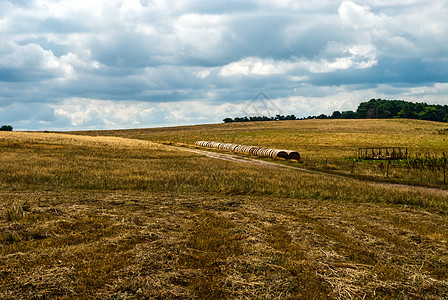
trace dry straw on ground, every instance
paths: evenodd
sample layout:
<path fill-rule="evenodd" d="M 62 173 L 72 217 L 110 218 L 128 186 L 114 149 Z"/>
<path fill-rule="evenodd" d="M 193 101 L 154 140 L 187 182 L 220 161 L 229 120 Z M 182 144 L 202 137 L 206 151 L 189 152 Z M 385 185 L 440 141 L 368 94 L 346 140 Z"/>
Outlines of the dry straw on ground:
<path fill-rule="evenodd" d="M 51 134 L 9 133 L 0 135 L 0 299 L 45 298 L 108 298 L 117 299 L 168 298 L 177 299 L 212 298 L 329 299 L 417 298 L 438 299 L 448 297 L 448 226 L 446 196 L 409 188 L 357 182 L 330 176 L 231 161 L 223 161 L 149 142 L 117 138 L 85 137 Z"/>

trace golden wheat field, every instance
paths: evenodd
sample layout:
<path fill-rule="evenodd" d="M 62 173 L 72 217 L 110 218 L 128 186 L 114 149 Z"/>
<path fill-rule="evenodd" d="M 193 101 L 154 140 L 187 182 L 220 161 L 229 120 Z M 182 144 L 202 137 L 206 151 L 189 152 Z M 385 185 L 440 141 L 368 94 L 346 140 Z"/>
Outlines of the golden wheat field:
<path fill-rule="evenodd" d="M 372 172 L 375 167 L 359 162 L 352 177 L 342 166 L 344 161 L 352 159 L 355 147 L 397 144 L 408 147 L 414 152 L 440 153 L 447 151 L 445 129 L 447 124 L 404 120 L 369 120 L 364 123 L 358 120 L 308 120 L 251 124 L 225 124 L 137 130 L 81 132 L 75 134 L 6 132 L 0 134 L 0 299 L 383 299 L 442 299 L 448 297 L 448 194 L 439 178 L 432 179 L 434 188 L 421 187 L 384 183 L 391 179 Z M 279 162 L 326 173 L 217 159 L 161 143 L 191 145 L 197 140 L 211 140 L 298 150 L 309 162 Z M 396 170 L 395 179 L 406 183 L 413 179 L 402 179 Z"/>

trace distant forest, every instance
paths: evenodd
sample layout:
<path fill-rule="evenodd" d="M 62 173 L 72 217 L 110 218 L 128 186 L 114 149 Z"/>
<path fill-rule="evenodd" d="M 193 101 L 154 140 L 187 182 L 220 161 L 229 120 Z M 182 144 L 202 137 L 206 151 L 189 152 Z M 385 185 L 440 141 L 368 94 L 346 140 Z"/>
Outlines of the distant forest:
<path fill-rule="evenodd" d="M 293 115 L 278 115 L 274 117 L 259 116 L 251 117 L 224 118 L 224 123 L 239 122 L 264 121 L 292 120 L 307 119 L 377 119 L 400 118 L 416 119 L 443 122 L 448 122 L 448 105 L 433 105 L 425 103 L 415 103 L 402 100 L 371 99 L 367 102 L 360 103 L 356 111 L 335 111 L 330 115 L 323 114 L 316 116 L 310 116 L 303 118 L 297 118 Z"/>

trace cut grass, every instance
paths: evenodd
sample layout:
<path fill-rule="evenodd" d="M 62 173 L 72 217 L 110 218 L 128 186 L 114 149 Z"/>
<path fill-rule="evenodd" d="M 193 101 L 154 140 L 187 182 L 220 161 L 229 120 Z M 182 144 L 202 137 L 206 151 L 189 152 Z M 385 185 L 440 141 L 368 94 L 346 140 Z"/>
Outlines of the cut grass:
<path fill-rule="evenodd" d="M 399 207 L 389 207 L 373 204 L 344 204 L 330 200 L 306 200 L 282 198 L 274 201 L 271 197 L 233 196 L 210 197 L 198 195 L 148 194 L 144 192 L 82 193 L 68 190 L 63 197 L 57 192 L 28 191 L 19 193 L 37 199 L 30 203 L 30 209 L 20 221 L 1 223 L 2 230 L 28 237 L 3 246 L 1 250 L 2 263 L 0 269 L 2 274 L 1 295 L 5 298 L 21 298 L 39 294 L 43 297 L 78 298 L 112 297 L 185 298 L 243 298 L 247 297 L 298 298 L 344 298 L 370 296 L 382 289 L 381 295 L 392 297 L 399 290 L 407 297 L 447 295 L 446 276 L 441 256 L 447 252 L 445 240 L 400 226 L 400 222 L 390 216 L 401 219 L 416 219 L 440 225 L 439 231 L 445 236 L 448 232 L 446 219 L 442 216 Z M 28 215 L 50 214 L 39 223 L 24 223 Z M 45 238 L 29 235 L 30 231 L 50 233 Z M 399 235 L 402 241 L 398 243 L 386 233 Z M 56 215 L 48 211 L 49 203 L 58 210 Z M 2 199 L 18 195 L 2 192 Z M 372 262 L 364 253 L 372 253 L 376 259 Z M 373 226 L 380 226 L 383 230 L 365 230 Z"/>
<path fill-rule="evenodd" d="M 443 180 L 443 173 L 432 170 L 422 170 L 405 168 L 397 164 L 392 165 L 386 178 L 386 168 L 379 167 L 380 163 L 373 163 L 357 162 L 353 168 L 353 159 L 358 157 L 357 149 L 361 147 L 387 147 L 394 146 L 407 147 L 411 156 L 435 155 L 441 157 L 443 153 L 448 153 L 448 140 L 446 135 L 440 133 L 446 130 L 447 125 L 439 122 L 399 119 L 370 120 L 307 120 L 263 122 L 235 123 L 148 129 L 82 132 L 76 132 L 76 134 L 120 136 L 174 144 L 187 144 L 192 145 L 199 140 L 204 140 L 275 148 L 296 150 L 300 153 L 302 161 L 301 166 L 314 169 L 358 176 L 371 180 L 399 182 L 420 185 L 441 187 L 448 188 Z"/>
<path fill-rule="evenodd" d="M 144 141 L 114 138 L 101 139 L 88 137 L 66 136 L 59 136 L 52 142 L 57 145 L 57 139 L 63 139 L 60 144 L 65 146 L 57 150 L 45 148 L 51 138 L 43 134 L 29 134 L 28 138 L 33 140 L 35 151 L 31 151 L 26 141 L 27 134 L 18 134 L 16 140 L 14 149 L 6 152 L 6 147 L 0 159 L 1 166 L 0 171 L 1 180 L 0 185 L 11 190 L 42 189 L 127 190 L 137 190 L 151 192 L 162 192 L 166 191 L 188 193 L 195 192 L 222 195 L 268 195 L 279 197 L 327 199 L 337 199 L 345 201 L 393 203 L 424 207 L 430 209 L 447 210 L 448 206 L 444 193 L 432 194 L 414 191 L 410 188 L 373 187 L 369 184 L 351 180 L 319 174 L 306 174 L 293 170 L 279 170 L 257 165 L 217 160 L 194 154 L 176 150 L 171 147 Z M 84 145 L 92 141 L 92 149 Z M 21 147 L 19 139 L 25 139 Z"/>
<path fill-rule="evenodd" d="M 277 299 L 318 298 L 348 299 L 357 298 L 448 298 L 447 272 L 448 268 L 448 227 L 446 194 L 427 190 L 414 191 L 412 187 L 385 186 L 325 175 L 225 161 L 220 161 L 145 141 L 117 138 L 108 138 L 32 133 L 10 133 L 0 135 L 0 299 L 38 298 L 187 299 L 203 298 L 266 298 Z"/>
<path fill-rule="evenodd" d="M 412 154 L 420 153 L 439 154 L 447 150 L 447 137 L 439 132 L 447 128 L 446 123 L 400 119 L 386 119 L 380 120 L 366 119 L 361 120 L 305 120 L 266 122 L 233 123 L 175 127 L 126 130 L 115 130 L 75 132 L 77 134 L 112 136 L 143 139 L 158 142 L 169 141 L 179 143 L 193 144 L 199 140 L 208 140 L 247 145 L 255 145 L 274 148 L 298 150 L 303 157 L 315 158 L 320 161 L 326 158 L 336 159 L 357 156 L 357 147 L 376 147 L 397 146 L 408 147 Z"/>

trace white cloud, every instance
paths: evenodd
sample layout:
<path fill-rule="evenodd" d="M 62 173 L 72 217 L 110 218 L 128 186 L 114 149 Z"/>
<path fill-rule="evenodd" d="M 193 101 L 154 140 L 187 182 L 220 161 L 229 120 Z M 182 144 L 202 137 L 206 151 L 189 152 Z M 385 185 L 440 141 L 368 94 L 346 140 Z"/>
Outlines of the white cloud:
<path fill-rule="evenodd" d="M 172 43 L 176 48 L 175 52 L 179 55 L 202 60 L 211 60 L 222 51 L 223 39 L 223 35 L 226 30 L 224 23 L 224 17 L 213 15 L 189 14 L 180 17 L 173 21 L 173 26 L 175 31 L 170 39 L 173 41 Z"/>
<path fill-rule="evenodd" d="M 20 45 L 9 43 L 10 53 L 4 53 L 0 58 L 0 68 L 17 68 L 30 67 L 51 69 L 59 67 L 57 60 L 51 50 L 43 50 L 39 45 L 31 43 L 24 45 Z"/>
<path fill-rule="evenodd" d="M 231 76 L 239 76 L 258 75 L 263 76 L 280 74 L 284 74 L 293 69 L 297 66 L 297 63 L 286 61 L 275 61 L 271 59 L 263 59 L 252 57 L 248 57 L 244 59 L 236 62 L 233 62 L 229 64 L 222 67 L 219 75 L 224 77 Z"/>
<path fill-rule="evenodd" d="M 235 107 L 223 109 L 219 106 L 204 102 L 196 101 L 164 103 L 155 104 L 131 101 L 117 101 L 76 98 L 71 98 L 63 101 L 62 103 L 50 106 L 54 111 L 55 116 L 60 119 L 66 119 L 73 128 L 94 128 L 99 126 L 102 128 L 111 128 L 124 127 L 129 128 L 147 126 L 176 125 L 183 125 L 203 122 L 213 122 L 221 118 L 220 114 L 231 113 Z M 229 104 L 223 104 L 224 107 Z"/>
<path fill-rule="evenodd" d="M 376 49 L 372 44 L 346 45 L 339 43 L 330 42 L 321 54 L 322 57 L 332 57 L 332 59 L 321 58 L 320 60 L 309 62 L 309 69 L 311 73 L 322 73 L 333 72 L 339 70 L 346 70 L 351 68 L 358 69 L 364 69 L 374 67 L 377 63 Z"/>
<path fill-rule="evenodd" d="M 382 17 L 378 16 L 371 12 L 369 6 L 363 5 L 359 5 L 351 1 L 343 1 L 338 10 L 340 17 L 344 23 L 357 29 L 361 29 L 361 28 L 374 26 L 381 23 Z"/>
<path fill-rule="evenodd" d="M 119 126 L 122 124 L 126 124 L 134 126 L 139 125 L 149 117 L 151 116 L 153 109 L 149 104 L 143 103 L 124 101 L 118 102 L 101 100 L 78 98 L 71 98 L 63 101 L 62 103 L 54 105 L 50 105 L 54 110 L 56 117 L 65 118 L 69 120 L 71 125 L 77 127 L 81 127 L 100 126 L 108 128 Z"/>
<path fill-rule="evenodd" d="M 343 1 L 338 10 L 340 18 L 348 31 L 351 28 L 357 32 L 356 38 L 358 42 L 375 44 L 380 54 L 395 57 L 407 58 L 414 57 L 430 57 L 435 54 L 438 57 L 443 56 L 442 52 L 448 51 L 448 45 L 442 41 L 448 39 L 448 23 L 446 17 L 448 13 L 448 6 L 446 1 L 430 1 L 432 2 L 414 0 L 416 1 L 361 1 L 367 4 L 361 5 L 351 1 Z M 375 5 L 377 10 L 385 9 L 385 13 L 374 13 L 369 5 Z"/>
<path fill-rule="evenodd" d="M 22 76 L 27 79 L 27 74 L 33 73 L 37 76 L 32 80 L 39 81 L 47 78 L 66 79 L 74 76 L 77 70 L 85 70 L 100 69 L 100 64 L 96 61 L 91 60 L 85 52 L 83 58 L 76 54 L 69 52 L 68 54 L 57 57 L 52 50 L 44 49 L 39 44 L 31 43 L 21 45 L 13 43 L 8 43 L 9 52 L 4 53 L 0 53 L 0 68 L 11 70 L 15 70 L 18 76 Z"/>

